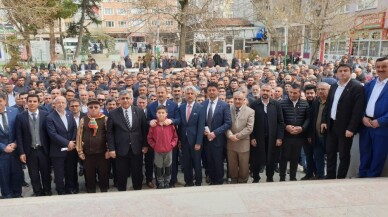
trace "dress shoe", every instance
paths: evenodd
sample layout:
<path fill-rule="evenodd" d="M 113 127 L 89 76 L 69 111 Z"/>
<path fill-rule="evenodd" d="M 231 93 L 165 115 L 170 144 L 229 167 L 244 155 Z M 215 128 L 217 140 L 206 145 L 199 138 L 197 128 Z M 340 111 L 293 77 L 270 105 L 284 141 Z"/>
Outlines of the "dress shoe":
<path fill-rule="evenodd" d="M 150 188 L 155 188 L 156 187 L 154 183 L 151 181 L 152 182 L 147 182 L 146 185 Z"/>
<path fill-rule="evenodd" d="M 259 180 L 259 178 L 254 178 L 252 182 L 253 183 L 259 183 L 260 178 Z"/>
<path fill-rule="evenodd" d="M 298 180 L 294 177 L 289 179 L 291 180 L 289 181 L 296 181 Z"/>
<path fill-rule="evenodd" d="M 206 183 L 210 184 L 211 181 L 210 176 L 206 176 Z"/>
<path fill-rule="evenodd" d="M 280 182 L 284 182 L 285 181 L 285 177 L 280 177 Z"/>
<path fill-rule="evenodd" d="M 186 187 L 190 187 L 194 186 L 194 183 L 190 182 L 192 183 L 187 183 L 183 186 Z"/>
<path fill-rule="evenodd" d="M 195 183 L 195 186 L 201 186 L 201 183 Z"/>
<path fill-rule="evenodd" d="M 22 184 L 23 187 L 29 187 L 29 184 L 28 183 L 24 181 Z"/>
<path fill-rule="evenodd" d="M 48 191 L 43 193 L 45 194 L 43 195 L 48 196 L 52 196 L 52 192 L 50 191 Z"/>
<path fill-rule="evenodd" d="M 170 183 L 170 184 L 165 185 L 165 188 L 175 188 L 175 184 Z"/>
<path fill-rule="evenodd" d="M 268 178 L 267 176 L 266 182 L 274 182 L 273 178 Z"/>
<path fill-rule="evenodd" d="M 157 188 L 158 189 L 164 189 L 165 187 L 164 183 L 162 182 L 160 183 L 158 183 Z"/>
<path fill-rule="evenodd" d="M 37 193 L 33 193 L 32 195 L 33 197 L 37 197 L 44 196 L 44 193 L 38 192 Z"/>
<path fill-rule="evenodd" d="M 303 180 L 310 180 L 314 177 L 312 176 L 310 176 L 306 175 L 300 179 Z"/>

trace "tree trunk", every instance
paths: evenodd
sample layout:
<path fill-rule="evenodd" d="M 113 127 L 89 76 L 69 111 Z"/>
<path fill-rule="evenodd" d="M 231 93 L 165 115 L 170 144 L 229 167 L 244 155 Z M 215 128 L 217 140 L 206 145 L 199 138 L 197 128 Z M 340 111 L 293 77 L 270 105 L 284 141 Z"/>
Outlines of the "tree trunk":
<path fill-rule="evenodd" d="M 30 35 L 30 31 L 26 28 L 22 33 L 23 38 L 24 38 L 26 50 L 27 56 L 27 61 L 31 60 L 32 58 L 32 54 Z"/>
<path fill-rule="evenodd" d="M 81 6 L 81 17 L 79 23 L 80 31 L 79 33 L 77 47 L 74 55 L 74 59 L 78 58 L 78 55 L 79 57 L 82 46 L 82 40 L 84 33 L 84 26 L 86 10 L 86 4 L 88 0 L 83 0 Z"/>
<path fill-rule="evenodd" d="M 55 61 L 56 58 L 55 53 L 55 36 L 54 32 L 55 24 L 54 19 L 53 19 L 49 21 L 49 29 L 50 45 L 50 57 L 51 61 Z"/>
<path fill-rule="evenodd" d="M 181 12 L 182 14 L 180 22 L 180 30 L 179 49 L 179 60 L 183 57 L 185 57 L 186 51 L 185 53 L 186 45 L 187 25 L 187 14 L 188 4 L 188 0 L 180 0 L 181 8 Z"/>
<path fill-rule="evenodd" d="M 61 18 L 58 19 L 59 31 L 60 35 L 59 40 L 59 42 L 61 46 L 63 54 L 64 60 L 68 59 L 67 58 L 67 54 L 64 47 L 63 40 L 63 35 L 61 22 Z"/>

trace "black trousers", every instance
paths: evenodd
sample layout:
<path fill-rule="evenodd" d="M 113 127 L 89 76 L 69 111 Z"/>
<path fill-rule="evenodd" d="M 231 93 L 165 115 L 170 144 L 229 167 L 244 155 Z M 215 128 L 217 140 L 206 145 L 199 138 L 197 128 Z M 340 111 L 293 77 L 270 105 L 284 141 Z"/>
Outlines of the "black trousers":
<path fill-rule="evenodd" d="M 69 193 L 73 191 L 79 191 L 78 178 L 77 170 L 78 156 L 76 150 L 75 150 L 67 152 L 66 157 L 53 157 L 51 158 L 54 171 L 54 181 L 56 185 L 56 191 L 60 194 Z"/>
<path fill-rule="evenodd" d="M 34 194 L 40 194 L 48 192 L 51 192 L 51 172 L 49 156 L 45 153 L 43 149 L 32 149 L 31 153 L 27 156 L 26 155 L 27 161 L 27 165 L 29 174 L 31 181 L 32 186 Z"/>
<path fill-rule="evenodd" d="M 116 163 L 117 183 L 117 187 L 118 191 L 126 191 L 127 187 L 127 180 L 130 173 L 131 175 L 134 190 L 141 190 L 142 188 L 142 183 L 143 177 L 142 170 L 143 158 L 143 154 L 134 154 L 130 149 L 127 154 L 124 156 L 117 156 L 116 159 Z"/>
<path fill-rule="evenodd" d="M 314 150 L 314 144 L 309 144 L 306 140 L 305 143 L 303 145 L 303 149 L 306 157 L 306 161 L 307 167 L 306 176 L 310 177 L 314 176 L 317 172 L 313 156 Z"/>
<path fill-rule="evenodd" d="M 327 136 L 326 143 L 327 165 L 327 178 L 330 179 L 336 179 L 334 178 L 342 179 L 346 178 L 350 163 L 350 153 L 353 141 L 353 137 L 348 138 L 343 135 L 339 135 L 334 131 L 330 131 Z M 340 161 L 338 169 L 338 174 L 337 171 L 337 151 L 339 154 L 339 159 Z"/>
<path fill-rule="evenodd" d="M 176 146 L 172 151 L 172 159 L 171 172 L 171 176 L 170 185 L 175 185 L 177 181 L 178 167 L 179 150 L 178 146 Z"/>
<path fill-rule="evenodd" d="M 105 159 L 105 153 L 100 153 L 96 154 L 85 154 L 84 167 L 85 172 L 84 178 L 85 176 L 86 189 L 88 193 L 96 193 L 96 170 L 98 174 L 99 186 L 101 192 L 107 192 L 107 191 L 109 187 L 109 179 L 110 161 L 107 159 Z"/>
<path fill-rule="evenodd" d="M 154 166 L 154 150 L 150 147 L 149 147 L 147 152 L 144 156 L 145 170 L 146 183 L 151 182 L 152 182 L 153 178 Z"/>
<path fill-rule="evenodd" d="M 287 166 L 288 161 L 290 161 L 290 178 L 292 179 L 296 178 L 296 174 L 299 161 L 299 160 L 301 149 L 305 141 L 305 138 L 289 138 L 285 137 L 283 142 L 281 155 L 280 170 L 280 178 L 285 178 L 286 174 Z"/>

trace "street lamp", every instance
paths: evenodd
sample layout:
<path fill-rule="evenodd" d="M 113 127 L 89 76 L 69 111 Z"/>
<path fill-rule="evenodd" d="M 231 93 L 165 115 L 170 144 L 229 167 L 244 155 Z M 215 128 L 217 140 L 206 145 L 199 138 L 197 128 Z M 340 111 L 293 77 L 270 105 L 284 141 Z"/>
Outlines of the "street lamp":
<path fill-rule="evenodd" d="M 287 54 L 288 50 L 287 52 L 288 46 L 288 20 L 289 19 L 285 18 L 283 23 L 284 27 L 284 52 L 285 50 L 284 59 L 284 66 L 287 66 Z"/>

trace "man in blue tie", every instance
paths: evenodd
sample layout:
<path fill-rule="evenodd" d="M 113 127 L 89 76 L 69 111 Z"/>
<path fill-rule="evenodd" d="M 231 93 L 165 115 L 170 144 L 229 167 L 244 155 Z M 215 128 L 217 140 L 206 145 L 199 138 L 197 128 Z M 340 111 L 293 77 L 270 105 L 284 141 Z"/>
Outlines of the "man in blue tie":
<path fill-rule="evenodd" d="M 226 138 L 225 133 L 231 126 L 231 116 L 230 109 L 228 104 L 218 99 L 218 87 L 217 83 L 211 82 L 207 87 L 207 94 L 209 99 L 203 103 L 203 111 L 206 115 L 205 131 L 204 134 L 205 136 L 203 141 L 206 154 L 207 165 L 210 178 L 210 184 L 215 185 L 219 185 L 223 184 L 224 170 L 223 160 L 224 160 L 223 154 L 224 148 L 226 145 Z"/>
<path fill-rule="evenodd" d="M 15 151 L 17 147 L 15 140 L 16 140 L 16 136 L 14 130 L 16 118 L 18 113 L 17 109 L 9 107 L 6 107 L 7 102 L 7 98 L 5 94 L 0 93 L 0 157 L 0 186 L 1 190 L 2 198 L 14 198 L 21 197 L 22 189 L 22 169 L 21 164 L 18 158 L 17 151 Z"/>

